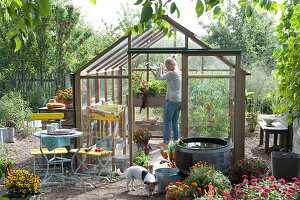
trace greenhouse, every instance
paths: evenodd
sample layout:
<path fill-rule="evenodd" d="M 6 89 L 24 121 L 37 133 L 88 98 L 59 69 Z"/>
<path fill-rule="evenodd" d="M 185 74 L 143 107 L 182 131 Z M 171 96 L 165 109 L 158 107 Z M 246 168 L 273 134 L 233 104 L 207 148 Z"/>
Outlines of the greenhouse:
<path fill-rule="evenodd" d="M 176 53 L 179 67 L 182 71 L 182 103 L 180 121 L 180 137 L 214 137 L 223 138 L 230 141 L 233 160 L 241 160 L 244 156 L 245 108 L 245 79 L 246 73 L 241 67 L 241 49 L 212 49 L 200 40 L 190 31 L 167 16 L 163 17 L 170 24 L 170 28 L 175 34 L 177 38 L 167 38 L 160 30 L 144 30 L 142 34 L 124 36 L 112 45 L 75 72 L 75 83 L 74 87 L 75 97 L 76 127 L 87 135 L 89 127 L 88 116 L 91 108 L 96 108 L 100 105 L 113 109 L 122 119 L 119 128 L 124 138 L 128 136 L 130 163 L 133 164 L 133 140 L 132 135 L 135 128 L 143 121 L 150 129 L 163 132 L 163 128 L 161 124 L 164 103 L 163 90 L 164 84 L 156 81 L 149 69 L 154 69 L 168 57 Z M 134 108 L 143 103 L 138 93 L 140 84 L 147 85 L 147 91 L 153 90 L 152 94 L 146 95 L 148 99 L 139 111 Z M 106 124 L 104 129 L 115 128 Z M 124 153 L 127 148 L 122 148 Z M 157 95 L 161 96 L 154 100 Z"/>

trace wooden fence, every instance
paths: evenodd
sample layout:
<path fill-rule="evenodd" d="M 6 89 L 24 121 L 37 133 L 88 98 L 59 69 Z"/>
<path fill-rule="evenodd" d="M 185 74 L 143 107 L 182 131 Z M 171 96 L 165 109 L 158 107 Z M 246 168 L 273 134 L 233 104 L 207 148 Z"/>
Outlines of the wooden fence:
<path fill-rule="evenodd" d="M 2 84 L 4 84 L 8 91 L 5 92 L 7 92 L 10 90 L 15 91 L 19 91 L 22 95 L 26 95 L 28 92 L 33 91 L 40 87 L 50 95 L 52 95 L 56 94 L 59 89 L 63 89 L 71 87 L 70 86 L 70 74 L 66 74 L 44 73 L 29 74 L 17 73 L 12 75 L 4 74 L 0 74 L 0 80 Z"/>

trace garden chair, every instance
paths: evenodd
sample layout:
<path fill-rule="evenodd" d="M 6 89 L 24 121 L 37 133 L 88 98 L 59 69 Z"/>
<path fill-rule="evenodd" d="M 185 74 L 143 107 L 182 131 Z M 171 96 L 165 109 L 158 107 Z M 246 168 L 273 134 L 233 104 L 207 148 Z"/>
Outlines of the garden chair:
<path fill-rule="evenodd" d="M 111 182 L 112 178 L 112 170 L 109 169 L 108 166 L 109 161 L 112 161 L 113 157 L 118 149 L 116 146 L 116 142 L 118 134 L 118 125 L 120 117 L 106 112 L 100 112 L 96 113 L 91 113 L 90 117 L 91 125 L 91 131 L 88 140 L 86 148 L 75 149 L 70 150 L 70 152 L 74 153 L 78 151 L 78 155 L 82 155 L 81 159 L 77 158 L 78 162 L 78 166 L 75 171 L 76 175 L 88 176 L 91 177 L 96 178 L 95 187 L 99 178 L 105 178 Z M 110 128 L 109 132 L 101 132 L 101 124 L 109 122 L 114 128 Z M 103 175 L 104 173 L 108 176 Z"/>
<path fill-rule="evenodd" d="M 62 174 L 64 170 L 63 161 L 62 155 L 68 153 L 68 150 L 64 147 L 57 148 L 51 151 L 50 151 L 45 147 L 44 146 L 41 139 L 40 140 L 40 147 L 35 149 L 31 149 L 30 152 L 32 153 L 30 154 L 34 156 L 34 174 L 41 177 L 45 176 L 45 174 L 48 174 L 49 170 L 55 170 L 53 171 L 59 170 Z M 61 121 L 64 117 L 64 113 L 35 113 L 30 115 L 30 117 L 33 121 L 33 127 L 36 131 L 35 122 L 37 120 L 49 120 L 55 122 L 59 119 L 59 129 L 61 126 Z M 54 167 L 50 169 L 48 164 L 46 163 L 52 161 L 56 159 L 57 158 L 59 158 L 57 162 L 50 163 Z"/>

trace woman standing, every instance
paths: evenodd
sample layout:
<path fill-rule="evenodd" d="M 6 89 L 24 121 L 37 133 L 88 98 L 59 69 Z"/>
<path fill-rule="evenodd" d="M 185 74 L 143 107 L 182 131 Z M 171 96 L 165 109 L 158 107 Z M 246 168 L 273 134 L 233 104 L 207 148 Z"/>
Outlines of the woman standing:
<path fill-rule="evenodd" d="M 157 80 L 167 80 L 167 91 L 166 98 L 167 102 L 165 107 L 164 118 L 164 142 L 161 144 L 157 145 L 158 147 L 163 148 L 167 146 L 170 141 L 171 133 L 171 125 L 172 123 L 173 137 L 174 141 L 179 139 L 179 128 L 178 121 L 181 109 L 181 85 L 182 87 L 181 78 L 181 70 L 178 69 L 178 66 L 176 61 L 176 57 L 177 56 L 173 55 L 170 57 L 165 59 L 164 63 L 166 67 L 166 73 L 162 74 L 163 69 L 163 65 L 161 62 L 159 71 L 156 77 Z"/>

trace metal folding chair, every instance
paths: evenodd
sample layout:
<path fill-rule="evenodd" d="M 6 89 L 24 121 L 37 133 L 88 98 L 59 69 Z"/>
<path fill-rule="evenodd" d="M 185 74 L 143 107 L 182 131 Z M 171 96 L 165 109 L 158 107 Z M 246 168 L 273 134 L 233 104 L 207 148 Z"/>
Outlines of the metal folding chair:
<path fill-rule="evenodd" d="M 103 178 L 108 179 L 111 183 L 112 177 L 112 170 L 108 169 L 108 165 L 109 161 L 113 158 L 116 148 L 116 137 L 118 129 L 117 123 L 119 122 L 119 117 L 111 114 L 101 114 L 91 113 L 91 131 L 89 139 L 86 148 L 81 148 L 80 150 L 76 149 L 69 150 L 73 153 L 77 152 L 82 156 L 82 160 L 78 159 L 78 166 L 75 171 L 76 175 L 88 176 L 91 177 L 96 178 L 95 187 L 99 178 Z M 100 132 L 101 122 L 109 123 L 113 123 L 112 127 L 109 134 L 105 135 L 105 132 Z M 96 147 L 97 148 L 102 150 L 101 151 L 97 151 Z M 107 176 L 103 175 L 106 172 Z"/>
<path fill-rule="evenodd" d="M 43 145 L 41 138 L 40 141 L 40 147 L 36 149 L 30 149 L 31 155 L 35 156 L 34 157 L 34 174 L 41 177 L 46 177 L 49 172 L 49 170 L 57 171 L 62 174 L 64 171 L 64 166 L 63 164 L 64 158 L 61 156 L 68 153 L 68 151 L 65 147 L 57 148 L 52 151 L 48 151 L 48 149 L 44 147 L 44 143 Z M 61 121 L 64 117 L 64 113 L 35 113 L 30 116 L 33 121 L 33 128 L 37 129 L 36 128 L 35 124 L 36 120 L 48 120 L 52 122 L 51 120 L 56 120 L 55 123 L 58 119 L 59 121 L 59 127 L 61 127 Z M 49 168 L 49 165 L 46 163 L 50 163 L 51 162 L 51 168 Z M 58 160 L 54 162 L 52 162 L 54 160 Z"/>

